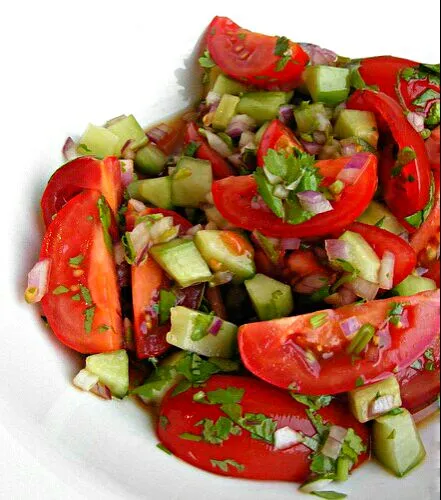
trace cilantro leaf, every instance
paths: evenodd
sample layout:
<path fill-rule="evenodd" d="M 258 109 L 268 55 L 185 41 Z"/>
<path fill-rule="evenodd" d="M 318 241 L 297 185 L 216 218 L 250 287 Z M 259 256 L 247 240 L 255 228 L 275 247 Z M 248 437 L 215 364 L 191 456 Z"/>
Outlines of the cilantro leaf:
<path fill-rule="evenodd" d="M 333 398 L 332 396 L 311 396 L 291 393 L 291 396 L 298 402 L 304 405 L 309 407 L 311 410 L 316 411 L 324 407 L 328 406 L 332 402 Z"/>
<path fill-rule="evenodd" d="M 176 368 L 172 366 L 161 366 L 156 369 L 143 385 L 140 386 L 131 391 L 131 394 L 138 395 L 148 399 L 155 397 L 159 393 L 164 390 L 167 386 L 173 379 L 176 375 Z"/>
<path fill-rule="evenodd" d="M 161 415 L 159 418 L 159 424 L 161 428 L 165 430 L 168 426 L 170 423 L 169 419 L 164 415 Z"/>
<path fill-rule="evenodd" d="M 206 361 L 196 354 L 192 353 L 188 353 L 176 366 L 177 372 L 185 377 L 191 384 L 198 385 L 204 383 L 213 375 L 222 371 L 218 366 L 208 361 Z"/>
<path fill-rule="evenodd" d="M 266 177 L 263 169 L 260 168 L 255 171 L 253 175 L 257 185 L 259 194 L 260 194 L 266 204 L 276 216 L 283 219 L 285 216 L 285 212 L 282 200 L 273 195 L 273 186 L 269 182 Z"/>
<path fill-rule="evenodd" d="M 125 253 L 125 257 L 127 262 L 132 265 L 135 262 L 136 258 L 136 252 L 132 242 L 130 232 L 126 232 L 122 237 L 121 240 Z"/>
<path fill-rule="evenodd" d="M 313 425 L 319 435 L 322 436 L 329 432 L 330 426 L 329 424 L 324 424 L 323 419 L 322 417 L 310 409 L 309 408 L 306 412 L 306 413 L 309 419 Z"/>
<path fill-rule="evenodd" d="M 184 440 L 196 442 L 200 442 L 203 440 L 202 436 L 197 435 L 189 433 L 184 433 L 179 436 L 179 437 Z"/>
<path fill-rule="evenodd" d="M 213 391 L 207 392 L 206 396 L 208 400 L 211 404 L 230 404 L 239 403 L 242 401 L 245 391 L 246 390 L 233 387 L 229 387 L 228 389 L 220 389 Z"/>
<path fill-rule="evenodd" d="M 196 153 L 200 146 L 201 145 L 195 142 L 191 142 L 185 147 L 183 155 L 189 157 L 194 157 Z"/>
<path fill-rule="evenodd" d="M 290 46 L 290 42 L 288 38 L 284 36 L 282 36 L 277 38 L 276 43 L 274 54 L 275 55 L 280 57 L 285 55 L 288 50 L 289 50 Z"/>
<path fill-rule="evenodd" d="M 342 449 L 340 456 L 344 456 L 350 459 L 353 463 L 357 462 L 359 456 L 366 451 L 366 447 L 363 441 L 360 436 L 358 436 L 352 428 L 349 428 Z"/>
<path fill-rule="evenodd" d="M 248 413 L 242 416 L 242 407 L 238 404 L 229 404 L 225 405 L 222 405 L 220 409 L 236 424 L 250 433 L 253 439 L 265 441 L 269 444 L 274 444 L 274 434 L 277 428 L 277 422 L 270 418 L 262 414 L 256 414 Z"/>
<path fill-rule="evenodd" d="M 429 101 L 440 99 L 440 93 L 432 89 L 428 89 L 424 92 L 411 103 L 414 105 L 420 107 L 425 107 Z"/>
<path fill-rule="evenodd" d="M 210 54 L 208 50 L 206 50 L 203 55 L 199 58 L 199 63 L 201 67 L 206 69 L 210 69 L 216 66 L 216 65 L 212 59 Z"/>
<path fill-rule="evenodd" d="M 320 453 L 314 455 L 311 462 L 310 467 L 311 472 L 321 476 L 323 475 L 334 474 L 336 467 L 336 461 Z"/>
<path fill-rule="evenodd" d="M 391 177 L 397 177 L 401 174 L 404 167 L 416 159 L 417 156 L 415 151 L 411 146 L 406 146 L 399 151 L 396 163 L 391 172 Z"/>
<path fill-rule="evenodd" d="M 175 294 L 171 291 L 166 290 L 162 289 L 159 295 L 159 318 L 160 326 L 168 322 L 170 318 L 170 311 L 176 304 L 177 299 Z"/>
<path fill-rule="evenodd" d="M 163 445 L 163 444 L 160 443 L 156 445 L 156 447 L 168 455 L 172 456 L 173 454 L 170 450 Z"/>
<path fill-rule="evenodd" d="M 111 226 L 112 221 L 112 217 L 110 209 L 108 204 L 103 195 L 98 200 L 97 204 L 98 208 L 99 216 L 103 229 L 104 240 L 107 248 L 109 252 L 113 254 L 113 243 L 110 234 L 109 230 Z"/>
<path fill-rule="evenodd" d="M 191 341 L 200 341 L 210 333 L 208 331 L 213 321 L 214 313 L 210 313 L 209 315 L 198 314 L 193 323 L 193 331 L 191 335 Z"/>
<path fill-rule="evenodd" d="M 225 441 L 228 440 L 231 435 L 238 435 L 241 433 L 241 429 L 234 425 L 233 421 L 221 415 L 215 424 L 211 419 L 205 419 L 198 423 L 197 426 L 203 426 L 202 436 L 204 441 L 211 444 L 221 444 Z"/>
<path fill-rule="evenodd" d="M 215 469 L 217 467 L 221 470 L 226 473 L 228 472 L 230 466 L 233 467 L 240 472 L 242 472 L 245 470 L 245 466 L 240 464 L 235 461 L 231 459 L 229 459 L 222 461 L 211 459 L 210 461 L 212 465 Z"/>
<path fill-rule="evenodd" d="M 310 212 L 303 209 L 300 204 L 297 197 L 295 193 L 291 193 L 286 201 L 286 222 L 294 225 L 299 224 L 311 219 L 315 215 Z"/>
<path fill-rule="evenodd" d="M 86 286 L 80 285 L 80 290 L 82 297 L 86 304 L 87 305 L 89 306 L 93 304 L 93 302 L 91 294 L 89 290 Z"/>
<path fill-rule="evenodd" d="M 86 333 L 91 333 L 93 325 L 93 322 L 95 314 L 95 306 L 85 309 L 85 310 L 83 314 L 85 318 L 84 321 L 84 329 Z"/>
<path fill-rule="evenodd" d="M 84 255 L 80 254 L 77 256 L 69 259 L 69 265 L 74 267 L 79 266 L 81 265 L 84 260 Z"/>
<path fill-rule="evenodd" d="M 70 289 L 63 285 L 61 285 L 57 287 L 52 291 L 53 296 L 54 295 L 61 295 L 69 292 L 70 290 Z"/>

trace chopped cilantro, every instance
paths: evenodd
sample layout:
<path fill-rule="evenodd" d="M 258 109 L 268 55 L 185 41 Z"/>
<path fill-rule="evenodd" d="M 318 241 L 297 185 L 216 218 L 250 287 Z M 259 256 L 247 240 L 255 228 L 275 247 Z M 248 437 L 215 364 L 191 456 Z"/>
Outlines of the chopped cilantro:
<path fill-rule="evenodd" d="M 185 147 L 183 155 L 189 157 L 194 157 L 196 153 L 200 146 L 200 144 L 198 144 L 195 142 L 191 142 Z"/>
<path fill-rule="evenodd" d="M 70 290 L 70 289 L 63 285 L 61 285 L 57 287 L 52 291 L 53 295 L 60 295 L 68 293 Z"/>
<path fill-rule="evenodd" d="M 105 243 L 107 248 L 109 252 L 113 253 L 113 246 L 112 239 L 110 235 L 109 230 L 111 226 L 112 221 L 112 217 L 110 209 L 103 195 L 98 200 L 97 204 L 99 213 L 99 217 L 103 228 L 103 234 Z"/>
<path fill-rule="evenodd" d="M 311 396 L 296 394 L 291 394 L 291 396 L 298 402 L 304 405 L 309 407 L 311 410 L 316 411 L 324 407 L 328 406 L 332 402 L 333 398 L 332 396 Z"/>
<path fill-rule="evenodd" d="M 415 151 L 411 146 L 406 146 L 399 151 L 396 163 L 391 172 L 391 177 L 397 177 L 401 174 L 404 167 L 416 159 L 417 156 Z"/>
<path fill-rule="evenodd" d="M 161 428 L 165 430 L 168 426 L 170 423 L 169 419 L 164 415 L 161 415 L 159 418 L 159 424 Z"/>
<path fill-rule="evenodd" d="M 250 433 L 253 439 L 265 441 L 269 444 L 274 444 L 274 434 L 277 428 L 277 422 L 270 418 L 262 414 L 254 414 L 248 413 L 242 416 L 242 407 L 238 404 L 225 404 L 220 408 L 234 423 Z"/>
<path fill-rule="evenodd" d="M 75 267 L 81 265 L 84 260 L 84 256 L 81 254 L 77 256 L 69 259 L 69 265 Z"/>
<path fill-rule="evenodd" d="M 198 442 L 202 441 L 202 437 L 201 436 L 188 433 L 184 433 L 179 436 L 179 437 L 184 440 L 196 442 Z"/>
<path fill-rule="evenodd" d="M 310 300 L 313 302 L 321 302 L 330 295 L 330 287 L 329 285 L 325 285 L 310 296 Z"/>
<path fill-rule="evenodd" d="M 87 306 L 88 305 L 89 306 L 93 304 L 93 300 L 92 299 L 91 294 L 88 288 L 82 285 L 80 285 L 80 291 L 83 298 Z"/>
<path fill-rule="evenodd" d="M 173 308 L 176 304 L 177 297 L 173 292 L 168 290 L 162 289 L 159 295 L 159 318 L 160 326 L 168 322 L 170 318 L 171 312 L 171 308 Z"/>
<path fill-rule="evenodd" d="M 231 459 L 229 459 L 222 461 L 211 459 L 210 461 L 213 467 L 216 468 L 216 467 L 223 471 L 223 472 L 228 473 L 229 469 L 230 466 L 235 468 L 237 471 L 242 472 L 245 470 L 245 466 L 240 464 L 235 461 Z"/>
<path fill-rule="evenodd" d="M 435 361 L 434 352 L 433 348 L 430 348 L 425 351 L 424 356 L 427 360 L 431 361 Z"/>
<path fill-rule="evenodd" d="M 358 377 L 355 384 L 357 388 L 360 387 L 361 387 L 365 385 L 365 381 L 364 381 L 363 377 L 359 376 L 361 377 Z"/>
<path fill-rule="evenodd" d="M 155 370 L 143 385 L 136 388 L 130 394 L 138 395 L 148 399 L 152 398 L 167 387 L 167 386 L 176 374 L 176 369 L 172 366 L 163 366 L 155 368 Z"/>
<path fill-rule="evenodd" d="M 228 440 L 231 435 L 237 436 L 241 433 L 241 429 L 235 425 L 233 421 L 228 418 L 221 416 L 216 423 L 209 419 L 205 419 L 195 425 L 199 426 L 203 426 L 202 436 L 205 442 L 216 445 L 221 444 L 225 441 Z"/>
<path fill-rule="evenodd" d="M 72 300 L 77 302 L 81 301 L 81 296 L 80 294 L 76 294 L 71 297 Z"/>
<path fill-rule="evenodd" d="M 306 409 L 306 414 L 320 436 L 322 436 L 329 431 L 331 425 L 325 424 L 324 425 L 323 418 L 310 409 L 308 409 L 307 411 Z"/>
<path fill-rule="evenodd" d="M 207 49 L 199 59 L 199 63 L 201 67 L 206 69 L 210 69 L 216 66 L 216 65 L 212 59 Z"/>
<path fill-rule="evenodd" d="M 207 392 L 206 396 L 210 404 L 228 404 L 239 403 L 242 401 L 245 391 L 246 390 L 233 387 L 229 387 L 228 389 L 220 389 L 213 391 Z"/>
<path fill-rule="evenodd" d="M 245 40 L 247 35 L 245 34 L 247 33 L 238 33 L 237 36 L 237 38 L 241 40 Z"/>
<path fill-rule="evenodd" d="M 286 66 L 291 59 L 292 54 L 290 48 L 290 42 L 288 38 L 283 36 L 277 38 L 274 54 L 280 58 L 276 65 L 276 71 L 282 71 Z"/>
<path fill-rule="evenodd" d="M 315 216 L 312 213 L 303 209 L 299 202 L 297 197 L 295 193 L 291 193 L 286 201 L 286 222 L 294 225 L 303 223 Z"/>
<path fill-rule="evenodd" d="M 192 384 L 197 385 L 205 383 L 212 375 L 223 371 L 220 367 L 208 361 L 206 361 L 196 354 L 192 353 L 188 353 L 176 366 L 177 372 L 182 375 Z"/>
<path fill-rule="evenodd" d="M 311 472 L 321 476 L 326 475 L 333 474 L 335 470 L 336 466 L 336 461 L 320 453 L 316 453 L 313 457 L 311 461 L 310 468 Z"/>
<path fill-rule="evenodd" d="M 84 328 L 86 333 L 91 333 L 93 325 L 93 322 L 95 314 L 95 306 L 91 306 L 93 307 L 88 307 L 83 313 L 85 318 L 84 321 Z"/>
<path fill-rule="evenodd" d="M 425 107 L 429 101 L 440 99 L 440 93 L 432 89 L 428 89 L 424 92 L 411 103 L 414 105 L 420 107 Z"/>
<path fill-rule="evenodd" d="M 172 397 L 175 397 L 185 392 L 191 388 L 192 387 L 192 383 L 191 382 L 187 380 L 182 380 L 184 381 L 179 382 L 172 392 Z"/>
<path fill-rule="evenodd" d="M 125 253 L 126 260 L 129 264 L 133 265 L 136 259 L 136 252 L 133 245 L 131 238 L 130 232 L 126 232 L 122 237 L 121 240 Z"/>
<path fill-rule="evenodd" d="M 282 200 L 273 195 L 273 187 L 268 180 L 265 174 L 263 169 L 258 168 L 253 175 L 257 185 L 259 194 L 260 194 L 266 204 L 272 211 L 276 216 L 283 219 L 285 216 L 285 212 Z"/>
<path fill-rule="evenodd" d="M 214 313 L 210 313 L 209 315 L 203 315 L 201 314 L 196 317 L 193 323 L 193 331 L 191 335 L 191 341 L 200 341 L 210 333 L 208 331 L 213 321 Z"/>
<path fill-rule="evenodd" d="M 317 329 L 320 328 L 325 325 L 328 319 L 328 314 L 327 312 L 324 312 L 316 314 L 310 318 L 310 324 L 313 329 Z"/>
<path fill-rule="evenodd" d="M 430 108 L 429 112 L 425 120 L 425 125 L 432 128 L 436 126 L 440 123 L 441 115 L 441 105 L 439 100 L 435 102 L 434 102 Z"/>
<path fill-rule="evenodd" d="M 174 454 L 171 451 L 162 444 L 157 444 L 156 447 L 168 455 L 172 456 Z"/>
<path fill-rule="evenodd" d="M 424 367 L 426 371 L 430 371 L 431 372 L 435 370 L 435 363 L 431 361 L 429 362 L 427 362 Z"/>
<path fill-rule="evenodd" d="M 401 414 L 405 411 L 402 410 L 404 409 L 398 408 L 392 410 L 387 413 L 386 414 L 386 415 L 391 416 L 396 416 Z"/>
<path fill-rule="evenodd" d="M 111 330 L 111 327 L 107 325 L 103 324 L 104 325 L 100 325 L 98 328 L 99 333 L 103 333 L 107 331 Z"/>
<path fill-rule="evenodd" d="M 312 495 L 325 499 L 330 500 L 338 500 L 347 498 L 347 495 L 342 493 L 331 491 L 314 491 L 316 492 L 312 492 Z"/>

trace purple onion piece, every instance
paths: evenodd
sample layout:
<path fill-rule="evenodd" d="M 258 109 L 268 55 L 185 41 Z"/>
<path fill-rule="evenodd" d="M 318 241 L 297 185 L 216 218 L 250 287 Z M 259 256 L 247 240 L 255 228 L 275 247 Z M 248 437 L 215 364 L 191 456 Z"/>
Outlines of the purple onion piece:
<path fill-rule="evenodd" d="M 311 65 L 327 65 L 329 66 L 335 64 L 339 56 L 334 52 L 328 49 L 323 48 L 317 45 L 312 44 L 308 43 L 299 43 L 303 49 L 309 56 Z"/>
<path fill-rule="evenodd" d="M 215 336 L 219 333 L 222 327 L 223 321 L 219 318 L 215 317 L 210 327 L 209 328 L 208 333 Z"/>
<path fill-rule="evenodd" d="M 322 213 L 328 212 L 333 210 L 331 203 L 325 198 L 323 194 L 318 192 L 312 191 L 305 191 L 297 194 L 300 203 L 303 209 L 310 212 L 315 215 Z"/>
<path fill-rule="evenodd" d="M 325 247 L 327 255 L 329 260 L 332 261 L 339 259 L 344 260 L 348 260 L 350 251 L 349 245 L 346 241 L 335 239 L 330 239 L 325 241 Z"/>

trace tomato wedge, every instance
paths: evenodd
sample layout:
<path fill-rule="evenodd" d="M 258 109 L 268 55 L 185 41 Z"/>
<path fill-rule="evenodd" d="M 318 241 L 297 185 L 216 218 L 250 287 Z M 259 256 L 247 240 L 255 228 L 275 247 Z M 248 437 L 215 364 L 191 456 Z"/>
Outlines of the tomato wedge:
<path fill-rule="evenodd" d="M 280 238 L 293 237 L 312 237 L 326 235 L 344 229 L 363 213 L 374 195 L 377 185 L 377 157 L 371 154 L 365 154 L 366 161 L 363 173 L 353 185 L 346 186 L 340 198 L 332 203 L 334 209 L 329 212 L 318 214 L 308 221 L 297 225 L 287 223 L 265 208 L 256 207 L 253 201 L 258 194 L 256 182 L 252 176 L 245 176 L 220 180 L 213 184 L 212 192 L 216 206 L 225 219 L 235 226 L 252 231 L 257 230 L 267 236 Z M 316 165 L 325 180 L 334 179 L 347 163 L 351 161 L 351 158 L 342 158 L 335 160 L 318 161 Z"/>
<path fill-rule="evenodd" d="M 278 151 L 285 151 L 288 155 L 293 153 L 294 150 L 304 152 L 303 146 L 291 130 L 279 120 L 273 120 L 268 127 L 263 136 L 260 143 L 257 154 L 258 166 L 264 166 L 264 159 L 267 154 L 269 149 L 272 149 Z"/>
<path fill-rule="evenodd" d="M 369 383 L 386 378 L 398 370 L 405 369 L 423 354 L 439 335 L 440 322 L 439 313 L 439 290 L 408 297 L 399 297 L 310 314 L 275 321 L 251 324 L 241 327 L 239 333 L 239 346 L 242 359 L 246 367 L 256 376 L 272 384 L 285 389 L 294 388 L 301 393 L 314 395 L 339 393 L 351 391 L 360 383 Z M 382 349 L 374 344 L 355 361 L 346 351 L 350 341 L 343 333 L 340 323 L 355 316 L 362 325 L 369 323 L 378 329 L 384 326 L 392 306 L 398 303 L 405 305 L 409 320 L 409 327 L 401 329 L 389 323 L 388 343 L 390 347 Z M 327 321 L 322 326 L 314 329 L 310 320 L 318 314 L 323 315 Z M 324 360 L 322 353 L 328 354 Z"/>
<path fill-rule="evenodd" d="M 108 157 L 103 160 L 98 160 L 92 157 L 79 157 L 59 168 L 52 176 L 44 192 L 41 202 L 41 206 L 46 227 L 48 227 L 54 217 L 69 200 L 85 189 L 91 189 L 99 191 L 103 194 L 115 215 L 122 200 L 123 190 L 121 182 L 121 169 L 119 161 L 116 157 Z"/>
<path fill-rule="evenodd" d="M 432 169 L 439 171 L 440 169 L 440 126 L 433 130 L 430 136 L 425 143 L 426 149 Z"/>
<path fill-rule="evenodd" d="M 402 282 L 415 268 L 417 264 L 417 257 L 414 250 L 405 240 L 386 230 L 373 226 L 357 222 L 351 225 L 348 229 L 361 235 L 374 250 L 380 259 L 381 259 L 386 251 L 392 252 L 395 257 L 395 269 L 393 282 L 394 286 Z"/>
<path fill-rule="evenodd" d="M 226 17 L 215 17 L 208 28 L 207 35 L 207 44 L 209 52 L 213 60 L 223 72 L 232 77 L 260 88 L 271 89 L 291 90 L 299 85 L 304 68 L 309 61 L 309 57 L 301 46 L 286 39 L 281 43 L 281 38 L 273 36 L 268 36 L 245 30 Z"/>
<path fill-rule="evenodd" d="M 104 229 L 100 218 L 99 203 L 104 211 L 108 211 L 107 218 L 111 217 L 110 210 L 99 191 L 87 190 L 73 198 L 59 211 L 57 216 L 48 228 L 43 241 L 40 259 L 50 258 L 52 262 L 47 294 L 42 300 L 43 311 L 53 331 L 61 342 L 80 353 L 89 354 L 116 350 L 122 347 L 123 341 L 120 300 L 113 252 L 106 246 Z"/>
<path fill-rule="evenodd" d="M 400 384 L 403 406 L 413 413 L 417 412 L 434 402 L 437 398 L 440 392 L 440 338 L 438 337 L 433 344 L 413 365 L 402 371 L 397 376 Z"/>
<path fill-rule="evenodd" d="M 424 142 L 420 135 L 415 131 L 406 118 L 399 104 L 386 94 L 369 90 L 359 90 L 354 93 L 347 102 L 348 109 L 356 109 L 374 112 L 376 116 L 381 132 L 387 136 L 391 136 L 390 147 L 386 147 L 382 153 L 380 165 L 380 177 L 384 193 L 385 200 L 390 209 L 398 218 L 403 219 L 423 209 L 429 202 L 431 177 L 430 166 Z M 392 143 L 396 144 L 401 151 L 405 148 L 413 148 L 416 158 L 397 170 L 394 156 Z"/>
<path fill-rule="evenodd" d="M 410 60 L 389 56 L 379 56 L 364 59 L 360 62 L 359 71 L 361 76 L 366 84 L 370 86 L 377 86 L 380 91 L 388 95 L 393 99 L 398 100 L 397 89 L 397 84 L 400 73 L 404 69 L 417 67 L 419 63 Z"/>
<path fill-rule="evenodd" d="M 191 122 L 186 125 L 184 140 L 185 145 L 192 143 L 198 144 L 198 148 L 195 154 L 196 158 L 210 161 L 212 166 L 214 179 L 222 179 L 235 174 L 234 170 L 226 160 L 218 153 L 210 147 L 205 139 L 201 135 L 199 132 L 199 128 L 195 122 Z"/>
<path fill-rule="evenodd" d="M 201 421 L 207 419 L 217 422 L 219 418 L 227 416 L 218 405 L 209 405 L 195 402 L 192 397 L 202 389 L 194 388 L 173 397 L 170 392 L 162 404 L 157 432 L 161 442 L 175 455 L 194 466 L 216 474 L 249 479 L 300 482 L 308 478 L 311 459 L 311 450 L 301 443 L 286 450 L 277 450 L 273 445 L 261 440 L 253 439 L 248 431 L 244 430 L 240 435 L 231 435 L 221 444 L 211 444 L 202 440 L 198 441 L 185 439 L 185 435 L 201 436 Z M 222 389 L 237 388 L 245 391 L 240 404 L 244 414 L 259 414 L 274 419 L 279 429 L 287 426 L 308 436 L 314 436 L 316 431 L 306 414 L 307 407 L 295 401 L 289 394 L 250 377 L 232 376 L 214 376 L 202 387 L 205 393 Z M 369 439 L 369 433 L 366 427 L 356 421 L 347 409 L 336 402 L 318 412 L 324 422 L 352 429 L 361 437 L 367 448 Z M 226 461 L 232 461 L 236 464 L 222 469 L 215 465 Z M 364 454 L 359 457 L 358 466 L 368 459 L 368 455 Z"/>

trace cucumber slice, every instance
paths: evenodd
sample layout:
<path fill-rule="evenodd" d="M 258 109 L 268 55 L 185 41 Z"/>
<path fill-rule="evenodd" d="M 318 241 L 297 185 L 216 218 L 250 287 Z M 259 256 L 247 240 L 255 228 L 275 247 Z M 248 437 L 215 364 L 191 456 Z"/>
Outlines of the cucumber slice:
<path fill-rule="evenodd" d="M 86 369 L 97 376 L 102 384 L 108 387 L 114 396 L 118 398 L 124 398 L 128 392 L 129 384 L 129 362 L 127 352 L 123 350 L 113 352 L 98 354 L 87 357 L 86 362 Z"/>
<path fill-rule="evenodd" d="M 290 286 L 268 277 L 262 274 L 258 274 L 253 278 L 245 282 L 245 286 L 260 320 L 265 321 L 284 317 L 288 316 L 292 313 L 294 306 L 292 291 Z"/>
<path fill-rule="evenodd" d="M 228 94 L 224 94 L 222 97 L 218 107 L 213 118 L 213 128 L 221 131 L 225 130 L 233 117 L 236 113 L 236 110 L 239 103 L 240 99 L 239 97 Z"/>
<path fill-rule="evenodd" d="M 260 127 L 257 131 L 256 134 L 255 138 L 255 142 L 257 146 L 260 145 L 261 139 L 262 141 L 263 136 L 268 128 L 270 124 L 269 120 L 262 125 Z"/>
<path fill-rule="evenodd" d="M 350 73 L 349 69 L 317 65 L 315 66 L 310 66 L 305 70 L 304 79 L 309 92 L 314 102 L 320 102 L 332 107 L 336 106 L 344 101 L 348 98 L 350 91 L 350 81 L 349 77 Z"/>
<path fill-rule="evenodd" d="M 393 233 L 394 234 L 399 235 L 405 232 L 405 228 L 400 224 L 398 220 L 390 211 L 387 207 L 376 201 L 372 201 L 364 213 L 359 217 L 358 221 L 370 225 L 374 225 Z"/>
<path fill-rule="evenodd" d="M 135 160 L 134 160 L 136 169 L 140 172 L 146 175 L 151 176 L 155 176 L 159 175 L 163 171 L 167 161 L 167 157 L 158 147 L 153 144 L 149 143 L 139 149 L 136 153 Z"/>
<path fill-rule="evenodd" d="M 228 94 L 235 96 L 239 96 L 247 91 L 247 86 L 246 86 L 238 81 L 230 78 L 223 74 L 220 74 L 217 78 L 213 88 L 213 92 L 221 96 Z"/>
<path fill-rule="evenodd" d="M 437 289 L 437 285 L 435 281 L 431 279 L 423 277 L 411 275 L 394 288 L 394 290 L 398 295 L 403 296 L 410 296 L 426 291 L 431 291 Z"/>
<path fill-rule="evenodd" d="M 368 386 L 361 387 L 349 392 L 349 402 L 351 410 L 355 418 L 361 423 L 365 423 L 378 417 L 379 415 L 370 416 L 370 412 L 372 407 L 379 398 L 389 397 L 393 397 L 393 405 L 387 411 L 401 407 L 402 402 L 400 392 L 400 387 L 395 377 L 390 377 L 390 378 Z"/>
<path fill-rule="evenodd" d="M 374 422 L 373 429 L 373 449 L 376 457 L 382 465 L 388 469 L 398 477 L 404 477 L 424 460 L 426 453 L 425 449 L 411 414 L 406 409 L 402 409 L 401 413 L 392 415 L 386 415 L 379 418 Z"/>
<path fill-rule="evenodd" d="M 194 240 L 195 244 L 202 256 L 214 272 L 221 271 L 229 271 L 235 275 L 234 283 L 241 283 L 255 275 L 254 253 L 251 246 L 244 236 L 237 233 L 228 231 L 207 230 L 197 231 Z M 243 249 L 243 253 L 237 253 Z"/>
<path fill-rule="evenodd" d="M 251 117 L 256 121 L 258 125 L 262 125 L 264 122 L 272 120 L 278 117 L 280 106 L 287 104 L 291 99 L 294 93 L 290 92 L 265 92 L 251 92 L 244 95 L 242 97 L 237 108 L 237 114 L 245 114 Z"/>
<path fill-rule="evenodd" d="M 208 357 L 231 358 L 236 354 L 237 348 L 237 326 L 231 323 L 221 320 L 210 315 L 180 306 L 171 309 L 171 330 L 167 335 L 167 342 L 184 350 L 196 353 Z M 220 328 L 216 336 L 207 332 L 214 321 L 221 321 Z M 193 340 L 198 337 L 200 340 Z"/>
<path fill-rule="evenodd" d="M 380 260 L 375 252 L 362 236 L 357 233 L 349 231 L 347 231 L 339 238 L 342 240 L 347 242 L 350 246 L 349 253 L 350 257 L 346 260 L 351 264 L 353 268 L 358 270 L 362 278 L 373 283 L 378 283 L 379 272 L 381 264 Z"/>
<path fill-rule="evenodd" d="M 319 130 L 323 130 L 322 126 L 323 117 L 327 117 L 328 113 L 325 107 L 322 103 L 313 103 L 315 104 L 303 105 L 295 110 L 294 114 L 297 126 L 300 133 L 305 134 L 309 134 L 315 131 Z M 328 128 L 330 133 L 332 128 L 330 120 L 329 121 Z"/>
<path fill-rule="evenodd" d="M 176 365 L 186 356 L 186 352 L 178 352 L 169 356 L 161 362 L 157 368 L 142 386 L 138 387 L 130 392 L 132 394 L 140 396 L 143 402 L 150 405 L 159 406 L 169 390 L 185 378 L 177 372 Z"/>
<path fill-rule="evenodd" d="M 211 191 L 213 179 L 211 164 L 209 161 L 201 160 L 188 157 L 183 157 L 178 162 L 177 167 L 172 176 L 172 202 L 175 206 L 194 208 L 198 208 L 200 204 L 206 202 L 206 197 Z"/>
<path fill-rule="evenodd" d="M 210 281 L 212 275 L 206 263 L 192 240 L 180 239 L 176 239 L 170 242 L 154 246 L 150 249 L 150 253 L 159 265 L 183 288 L 196 284 Z"/>
<path fill-rule="evenodd" d="M 130 149 L 134 151 L 148 143 L 148 139 L 144 131 L 133 115 L 124 116 L 110 122 L 106 127 L 109 130 L 119 138 L 117 149 L 119 154 L 129 140 L 130 142 Z"/>
<path fill-rule="evenodd" d="M 82 155 L 92 155 L 101 158 L 114 155 L 119 156 L 118 143 L 119 145 L 119 138 L 114 133 L 103 127 L 99 127 L 91 124 L 89 124 L 79 141 L 77 149 L 77 152 Z"/>
<path fill-rule="evenodd" d="M 342 139 L 357 137 L 365 141 L 376 149 L 378 145 L 379 135 L 378 129 L 375 116 L 373 113 L 366 111 L 353 110 L 345 109 L 340 112 L 339 116 L 334 128 L 334 131 L 337 138 Z"/>
<path fill-rule="evenodd" d="M 333 483 L 333 479 L 323 478 L 318 478 L 306 482 L 302 484 L 299 488 L 300 492 L 309 494 L 314 492 L 323 490 Z"/>
<path fill-rule="evenodd" d="M 168 209 L 172 209 L 173 205 L 171 199 L 171 177 L 167 176 L 168 177 L 163 177 L 132 182 L 127 188 L 128 193 L 130 197 L 138 200 L 152 204 L 159 208 Z"/>

